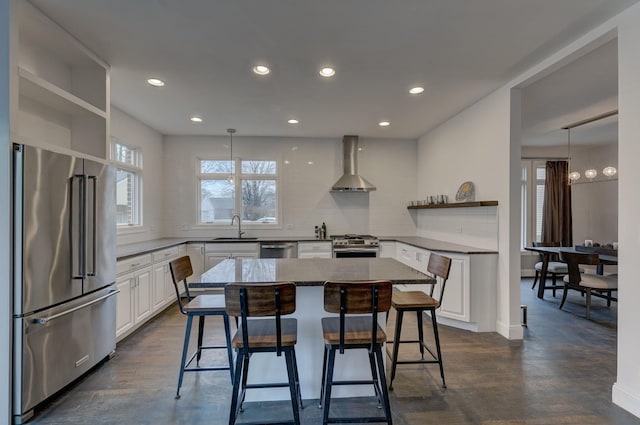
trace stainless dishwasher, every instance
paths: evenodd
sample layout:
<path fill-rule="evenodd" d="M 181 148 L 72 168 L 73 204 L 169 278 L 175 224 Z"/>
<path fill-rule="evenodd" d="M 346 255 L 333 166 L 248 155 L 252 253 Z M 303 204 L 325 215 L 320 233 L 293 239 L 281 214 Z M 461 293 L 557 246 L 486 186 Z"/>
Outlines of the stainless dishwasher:
<path fill-rule="evenodd" d="M 260 245 L 260 258 L 297 258 L 297 242 L 262 242 Z"/>

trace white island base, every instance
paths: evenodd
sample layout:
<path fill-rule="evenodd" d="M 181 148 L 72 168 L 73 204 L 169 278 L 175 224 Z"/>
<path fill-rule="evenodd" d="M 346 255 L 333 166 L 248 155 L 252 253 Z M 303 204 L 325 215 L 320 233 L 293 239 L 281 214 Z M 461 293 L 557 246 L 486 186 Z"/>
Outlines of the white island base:
<path fill-rule="evenodd" d="M 284 317 L 295 317 L 298 321 L 298 341 L 296 345 L 296 353 L 301 390 L 303 400 L 319 399 L 321 384 L 324 347 L 321 324 L 321 318 L 335 315 L 324 311 L 323 304 L 323 286 L 298 286 L 296 298 L 296 313 Z M 284 355 L 278 357 L 273 353 L 256 353 L 251 356 L 248 378 L 248 384 L 283 382 L 288 382 Z M 371 379 L 371 370 L 369 364 L 367 349 L 345 350 L 344 354 L 337 353 L 334 370 L 334 380 L 362 380 Z M 247 389 L 246 401 L 259 401 L 290 400 L 289 387 L 282 388 Z M 373 385 L 356 385 L 352 386 L 334 386 L 331 393 L 332 397 L 374 396 Z M 386 314 L 380 313 L 378 319 L 384 328 L 386 322 Z"/>

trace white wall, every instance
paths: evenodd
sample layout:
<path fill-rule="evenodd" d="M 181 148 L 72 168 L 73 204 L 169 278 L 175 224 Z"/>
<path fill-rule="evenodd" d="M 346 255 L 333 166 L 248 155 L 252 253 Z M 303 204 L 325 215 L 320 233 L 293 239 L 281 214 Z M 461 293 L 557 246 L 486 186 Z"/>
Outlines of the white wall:
<path fill-rule="evenodd" d="M 519 282 L 510 285 L 509 268 L 510 233 L 509 228 L 510 201 L 509 190 L 511 153 L 511 94 L 509 89 L 503 88 L 486 97 L 419 139 L 418 144 L 418 194 L 446 193 L 452 202 L 461 183 L 471 180 L 475 185 L 475 200 L 498 200 L 499 206 L 458 209 L 417 210 L 418 235 L 498 250 L 498 310 L 497 315 L 496 330 L 507 338 L 522 338 L 522 331 L 517 314 L 511 314 L 511 305 L 519 302 L 519 294 L 515 295 Z M 519 163 L 520 154 L 518 142 L 516 157 Z"/>
<path fill-rule="evenodd" d="M 246 229 L 248 236 L 271 236 L 275 235 L 310 236 L 314 234 L 314 226 L 326 222 L 329 234 L 352 233 L 370 233 L 376 235 L 415 235 L 415 221 L 406 208 L 408 201 L 416 197 L 416 142 L 411 140 L 371 139 L 360 139 L 359 144 L 363 149 L 358 155 L 358 172 L 376 186 L 378 190 L 368 193 L 330 193 L 329 189 L 343 173 L 342 139 L 287 138 L 275 137 L 245 137 L 238 135 L 233 138 L 233 156 L 253 159 L 274 158 L 280 161 L 281 177 L 283 227 L 276 229 Z M 215 228 L 197 225 L 197 195 L 196 162 L 198 158 L 229 159 L 229 137 L 181 136 L 165 136 L 164 143 L 165 192 L 172 195 L 165 197 L 164 207 L 165 213 L 164 229 L 166 236 L 232 236 L 232 227 Z"/>
<path fill-rule="evenodd" d="M 116 107 L 111 106 L 111 136 L 127 145 L 141 148 L 143 157 L 143 224 L 140 228 L 118 230 L 118 245 L 154 239 L 162 236 L 163 200 L 164 191 L 163 184 L 163 143 L 161 134 Z"/>
<path fill-rule="evenodd" d="M 638 338 L 638 324 L 640 324 L 640 310 L 637 306 L 637 301 L 640 297 L 640 289 L 637 274 L 638 253 L 640 253 L 640 222 L 639 218 L 640 204 L 640 192 L 637 187 L 640 180 L 640 168 L 637 163 L 640 156 L 640 144 L 638 138 L 640 134 L 640 74 L 640 51 L 637 44 L 640 39 L 640 4 L 623 14 L 618 30 L 619 119 L 619 220 L 619 239 L 620 247 L 619 260 L 618 353 L 617 381 L 613 387 L 613 401 L 634 414 L 640 417 L 640 368 L 637 363 L 640 358 L 640 338 Z"/>

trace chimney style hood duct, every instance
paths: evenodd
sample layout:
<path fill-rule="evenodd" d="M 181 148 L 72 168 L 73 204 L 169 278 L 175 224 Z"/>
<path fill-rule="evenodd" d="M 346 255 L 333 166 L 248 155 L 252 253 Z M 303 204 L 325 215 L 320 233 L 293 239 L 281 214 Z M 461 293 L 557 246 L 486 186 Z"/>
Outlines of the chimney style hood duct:
<path fill-rule="evenodd" d="M 333 186 L 331 190 L 333 192 L 367 192 L 375 190 L 377 188 L 357 173 L 358 135 L 345 135 L 343 138 L 344 174 Z"/>

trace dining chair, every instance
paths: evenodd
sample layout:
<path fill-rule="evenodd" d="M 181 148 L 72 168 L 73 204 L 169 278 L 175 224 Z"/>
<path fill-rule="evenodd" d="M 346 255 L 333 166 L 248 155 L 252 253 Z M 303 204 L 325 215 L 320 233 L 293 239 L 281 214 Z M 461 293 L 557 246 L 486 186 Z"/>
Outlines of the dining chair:
<path fill-rule="evenodd" d="M 329 281 L 324 283 L 324 308 L 326 312 L 339 314 L 339 316 L 325 317 L 321 319 L 325 349 L 324 353 L 321 390 L 319 408 L 323 408 L 323 424 L 334 423 L 369 423 L 376 422 L 392 424 L 391 411 L 386 383 L 382 346 L 386 340 L 385 330 L 378 322 L 378 313 L 388 312 L 391 304 L 392 284 L 388 281 Z M 345 417 L 330 417 L 330 408 L 332 387 L 338 385 L 372 385 L 379 406 L 384 412 L 385 416 Z M 371 372 L 371 380 L 334 380 L 334 367 L 337 353 L 342 354 L 351 349 L 363 349 L 367 351 Z"/>
<path fill-rule="evenodd" d="M 603 295 L 607 300 L 607 306 L 610 306 L 612 299 L 613 301 L 612 292 L 617 292 L 618 284 L 617 276 L 605 276 L 597 274 L 587 273 L 580 273 L 579 264 L 590 265 L 596 265 L 600 264 L 598 253 L 588 253 L 566 252 L 560 251 L 560 259 L 566 263 L 568 267 L 568 273 L 564 278 L 564 290 L 562 300 L 559 308 L 562 309 L 565 303 L 569 289 L 576 290 L 586 295 L 586 318 L 590 319 L 591 300 L 594 293 Z"/>
<path fill-rule="evenodd" d="M 169 262 L 169 265 L 179 308 L 181 313 L 187 316 L 187 320 L 184 339 L 178 385 L 175 398 L 180 399 L 180 390 L 185 372 L 197 372 L 206 371 L 229 370 L 233 382 L 233 360 L 231 346 L 229 318 L 225 310 L 225 295 L 199 295 L 193 298 L 190 294 L 187 279 L 194 274 L 189 256 L 184 256 Z M 223 320 L 226 340 L 226 345 L 203 346 L 203 337 L 205 320 L 206 316 L 221 316 Z M 212 367 L 203 367 L 199 365 L 203 350 L 222 349 L 227 350 L 228 366 Z M 196 351 L 187 359 L 193 317 L 199 317 L 197 344 Z M 195 358 L 197 367 L 189 367 Z M 183 286 L 182 291 L 179 284 Z"/>
<path fill-rule="evenodd" d="M 439 299 L 433 298 L 435 285 L 432 285 L 429 295 L 421 291 L 397 291 L 393 293 L 391 305 L 397 311 L 394 339 L 391 343 L 393 344 L 393 352 L 390 356 L 392 361 L 389 389 L 393 391 L 393 382 L 398 364 L 438 364 L 442 381 L 443 387 L 446 388 L 445 378 L 436 315 L 436 311 L 441 305 L 451 266 L 451 259 L 435 253 L 430 253 L 427 269 L 436 279 L 440 279 Z M 404 312 L 417 312 L 418 340 L 401 340 L 401 335 Z M 405 343 L 417 343 L 422 357 L 416 360 L 398 360 L 399 345 Z M 429 312 L 431 317 L 435 343 L 436 353 L 424 343 L 423 312 Z M 425 350 L 431 355 L 431 359 L 424 359 Z"/>
<path fill-rule="evenodd" d="M 558 261 L 558 256 L 555 254 L 549 254 L 550 256 L 547 268 L 547 272 L 552 278 L 552 286 L 545 286 L 545 289 L 552 289 L 552 294 L 555 298 L 557 289 L 562 289 L 563 286 L 557 284 L 557 279 L 560 275 L 562 277 L 568 273 L 566 263 Z M 531 289 L 534 289 L 540 277 L 543 266 L 543 255 L 539 253 L 539 261 L 534 265 L 535 273 L 534 280 Z M 560 247 L 560 242 L 534 242 L 531 244 L 535 247 Z M 541 282 L 542 285 L 546 285 L 546 282 Z"/>
<path fill-rule="evenodd" d="M 228 315 L 242 318 L 231 345 L 237 352 L 229 419 L 229 425 L 235 424 L 242 409 L 247 389 L 289 387 L 293 416 L 293 420 L 285 420 L 276 422 L 300 425 L 299 410 L 302 406 L 299 378 L 295 350 L 297 339 L 297 318 L 281 318 L 296 311 L 296 285 L 291 282 L 269 283 L 239 283 L 230 283 L 225 286 L 226 311 Z M 284 353 L 288 379 L 286 383 L 247 384 L 250 359 L 253 353 L 275 353 L 279 358 Z M 245 424 L 265 424 L 264 420 L 254 422 L 241 422 Z"/>

